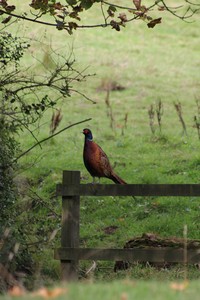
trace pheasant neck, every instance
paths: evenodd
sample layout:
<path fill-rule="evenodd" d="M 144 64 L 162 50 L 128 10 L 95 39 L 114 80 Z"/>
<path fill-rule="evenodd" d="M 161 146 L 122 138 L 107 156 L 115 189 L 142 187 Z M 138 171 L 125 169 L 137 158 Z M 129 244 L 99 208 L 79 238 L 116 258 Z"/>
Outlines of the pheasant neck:
<path fill-rule="evenodd" d="M 85 138 L 86 141 L 93 141 L 93 137 L 91 132 L 90 134 L 88 134 Z"/>

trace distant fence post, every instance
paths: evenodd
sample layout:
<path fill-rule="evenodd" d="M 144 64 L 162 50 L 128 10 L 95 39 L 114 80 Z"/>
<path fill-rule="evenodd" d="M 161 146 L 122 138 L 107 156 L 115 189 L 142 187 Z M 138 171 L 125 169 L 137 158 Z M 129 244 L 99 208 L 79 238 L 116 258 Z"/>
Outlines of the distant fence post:
<path fill-rule="evenodd" d="M 62 212 L 61 243 L 61 247 L 66 248 L 75 248 L 79 247 L 79 235 L 80 201 L 80 196 L 62 196 Z M 61 274 L 62 280 L 67 281 L 73 281 L 78 279 L 78 260 L 61 260 Z M 80 171 L 63 171 L 63 180 L 62 185 L 66 187 L 69 185 L 74 185 L 76 186 L 80 184 Z"/>

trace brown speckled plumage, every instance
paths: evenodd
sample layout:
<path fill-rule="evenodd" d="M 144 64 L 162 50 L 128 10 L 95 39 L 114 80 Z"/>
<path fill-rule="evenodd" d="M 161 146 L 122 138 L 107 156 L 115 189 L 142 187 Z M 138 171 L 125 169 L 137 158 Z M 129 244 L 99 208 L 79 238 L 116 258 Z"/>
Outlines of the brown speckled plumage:
<path fill-rule="evenodd" d="M 85 135 L 85 140 L 83 154 L 83 158 L 85 166 L 93 178 L 98 177 L 98 178 L 105 177 L 110 179 L 116 183 L 119 184 L 126 184 L 126 182 L 117 175 L 113 170 L 110 164 L 109 160 L 107 156 L 100 146 L 93 141 L 92 133 L 91 130 L 87 128 L 83 130 L 83 134 Z"/>

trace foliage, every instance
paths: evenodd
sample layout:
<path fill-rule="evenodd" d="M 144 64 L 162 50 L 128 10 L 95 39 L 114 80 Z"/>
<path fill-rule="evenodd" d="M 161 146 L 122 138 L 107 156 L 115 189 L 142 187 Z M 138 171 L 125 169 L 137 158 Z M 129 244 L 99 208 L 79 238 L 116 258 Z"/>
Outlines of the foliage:
<path fill-rule="evenodd" d="M 60 98 L 66 97 L 70 97 L 70 93 L 72 89 L 71 84 L 75 81 L 79 81 L 84 80 L 87 75 L 84 75 L 73 68 L 74 60 L 69 58 L 69 60 L 61 56 L 52 50 L 51 59 L 54 63 L 54 69 L 52 72 L 51 68 L 47 67 L 37 75 L 30 67 L 19 66 L 19 59 L 23 56 L 24 52 L 30 45 L 22 39 L 15 37 L 8 33 L 4 32 L 0 34 L 1 40 L 1 66 L 0 70 L 2 74 L 0 81 L 0 96 L 2 100 L 0 110 L 0 117 L 4 119 L 5 125 L 10 131 L 15 132 L 20 129 L 25 129 L 30 130 L 29 126 L 36 123 L 41 117 L 47 109 L 55 107 Z"/>
<path fill-rule="evenodd" d="M 20 59 L 23 55 L 25 50 L 29 47 L 29 44 L 16 37 L 14 37 L 10 34 L 6 32 L 2 32 L 0 36 L 0 55 L 1 71 L 5 70 L 5 69 L 9 63 L 14 64 L 17 69 L 17 63 L 18 65 Z"/>
<path fill-rule="evenodd" d="M 17 140 L 20 133 L 26 131 L 38 142 L 37 138 L 34 133 L 35 127 L 39 128 L 39 122 L 44 113 L 50 108 L 54 109 L 59 100 L 70 96 L 71 90 L 76 91 L 72 86 L 73 82 L 85 80 L 87 76 L 73 67 L 74 61 L 71 56 L 67 59 L 52 50 L 50 57 L 54 66 L 53 70 L 49 65 L 36 74 L 30 67 L 26 67 L 21 61 L 30 45 L 23 39 L 18 37 L 14 37 L 10 33 L 0 32 L 0 69 L 1 73 L 0 84 L 0 184 L 0 207 L 1 211 L 0 228 L 0 235 L 3 245 L 1 250 L 0 261 L 7 266 L 7 270 L 14 272 L 16 268 L 21 271 L 31 273 L 35 267 L 32 261 L 36 251 L 42 250 L 43 244 L 47 243 L 50 237 L 48 238 L 50 226 L 53 234 L 58 222 L 53 222 L 50 216 L 44 223 L 40 211 L 47 209 L 46 213 L 52 212 L 47 203 L 38 196 L 29 193 L 28 200 L 23 206 L 19 204 L 17 198 L 26 199 L 28 186 L 25 181 L 20 189 L 20 183 L 15 180 L 16 187 L 14 184 L 14 178 L 18 170 L 18 165 L 15 164 L 17 160 L 16 156 L 20 148 L 20 144 Z M 5 233 L 9 228 L 9 235 L 5 237 Z M 20 252 L 18 246 L 16 251 L 13 250 L 20 244 Z M 32 224 L 38 224 L 33 229 Z M 9 253 L 13 253 L 11 260 Z M 40 240 L 40 243 L 36 242 L 34 240 Z M 22 192 L 26 190 L 25 196 Z M 40 65 L 45 66 L 39 61 Z"/>
<path fill-rule="evenodd" d="M 14 13 L 13 11 L 17 10 L 17 7 L 13 5 L 8 5 L 7 0 L 3 0 L 0 4 L 2 8 L 0 12 L 3 16 L 5 14 L 8 16 L 2 20 L 2 24 L 7 24 L 11 19 L 12 17 L 32 22 L 40 23 L 44 25 L 56 27 L 59 30 L 66 30 L 70 35 L 75 30 L 79 28 L 94 28 L 99 27 L 104 28 L 109 26 L 117 31 L 121 31 L 121 27 L 125 27 L 127 23 L 137 20 L 143 20 L 149 28 L 153 28 L 155 25 L 160 24 L 162 19 L 161 14 L 163 11 L 167 11 L 177 17 L 183 20 L 190 18 L 199 11 L 199 4 L 193 3 L 185 0 L 177 7 L 171 7 L 163 0 L 159 0 L 150 5 L 146 5 L 140 0 L 134 0 L 132 6 L 128 7 L 126 6 L 122 6 L 102 0 L 70 0 L 58 2 L 54 0 L 32 0 L 29 6 L 34 12 L 35 17 L 27 17 L 28 5 L 25 12 L 27 14 Z M 83 11 L 93 8 L 94 4 L 98 5 L 98 9 L 103 18 L 104 22 L 103 23 L 88 25 L 80 24 Z M 44 15 L 48 15 L 54 21 L 50 23 L 43 20 Z M 158 15 L 155 19 L 152 15 L 153 9 Z M 177 14 L 177 9 L 181 11 Z"/>
<path fill-rule="evenodd" d="M 4 32 L 0 34 L 0 69 L 1 73 L 0 86 L 0 95 L 1 99 L 0 110 L 0 141 L 1 139 L 0 148 L 0 180 L 1 184 L 0 199 L 0 204 L 1 214 L 0 227 L 1 229 L 0 234 L 2 235 L 6 227 L 10 227 L 12 224 L 12 216 L 11 218 L 13 212 L 12 208 L 14 203 L 16 199 L 15 191 L 13 185 L 13 171 L 11 167 L 13 158 L 16 152 L 18 144 L 12 135 L 13 129 L 12 124 L 7 122 L 6 116 L 12 101 L 8 98 L 9 91 L 6 87 L 6 80 L 10 80 L 10 76 L 12 76 L 13 72 L 17 72 L 17 67 L 20 59 L 23 55 L 24 51 L 29 45 L 23 42 L 22 42 L 17 38 L 13 38 L 11 34 L 6 34 L 8 33 Z"/>
<path fill-rule="evenodd" d="M 13 211 L 12 208 L 16 198 L 12 180 L 13 175 L 13 171 L 11 168 L 7 168 L 7 165 L 10 165 L 17 147 L 17 143 L 15 141 L 10 135 L 9 129 L 5 128 L 3 119 L 0 119 L 0 209 L 1 213 L 0 224 L 0 236 L 1 236 L 6 227 L 10 227 L 13 223 L 11 216 Z"/>

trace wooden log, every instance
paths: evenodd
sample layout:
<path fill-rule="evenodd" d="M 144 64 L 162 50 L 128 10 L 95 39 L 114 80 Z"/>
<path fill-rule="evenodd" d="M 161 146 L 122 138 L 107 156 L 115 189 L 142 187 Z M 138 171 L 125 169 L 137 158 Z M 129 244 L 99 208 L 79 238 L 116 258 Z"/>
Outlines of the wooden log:
<path fill-rule="evenodd" d="M 80 196 L 74 196 L 62 195 L 62 213 L 61 236 L 61 247 L 79 247 L 79 223 L 80 215 L 79 217 L 80 211 Z M 61 257 L 61 272 L 62 280 L 66 281 L 70 281 L 78 279 L 78 259 L 73 260 L 69 258 L 68 260 L 64 260 L 63 261 Z M 80 171 L 63 171 L 63 186 L 74 185 L 78 185 L 80 182 Z"/>
<path fill-rule="evenodd" d="M 56 192 L 58 196 L 72 196 L 76 195 L 83 196 L 181 196 L 179 197 L 186 196 L 200 196 L 200 184 L 129 184 L 125 185 L 113 184 L 80 184 L 75 185 L 75 184 L 68 185 L 58 184 Z"/>
<path fill-rule="evenodd" d="M 156 248 L 147 248 L 143 249 L 139 248 L 129 249 L 114 249 L 80 248 L 61 248 L 56 250 L 55 251 L 55 259 L 68 260 L 102 260 L 123 261 L 127 261 L 134 262 L 132 261 L 145 262 L 163 262 L 161 263 L 167 262 L 171 263 L 175 262 L 180 263 L 185 263 L 184 258 L 184 249 L 159 248 L 155 249 Z M 200 248 L 198 249 L 189 249 L 187 252 L 187 262 L 192 264 L 196 263 L 200 263 Z"/>

